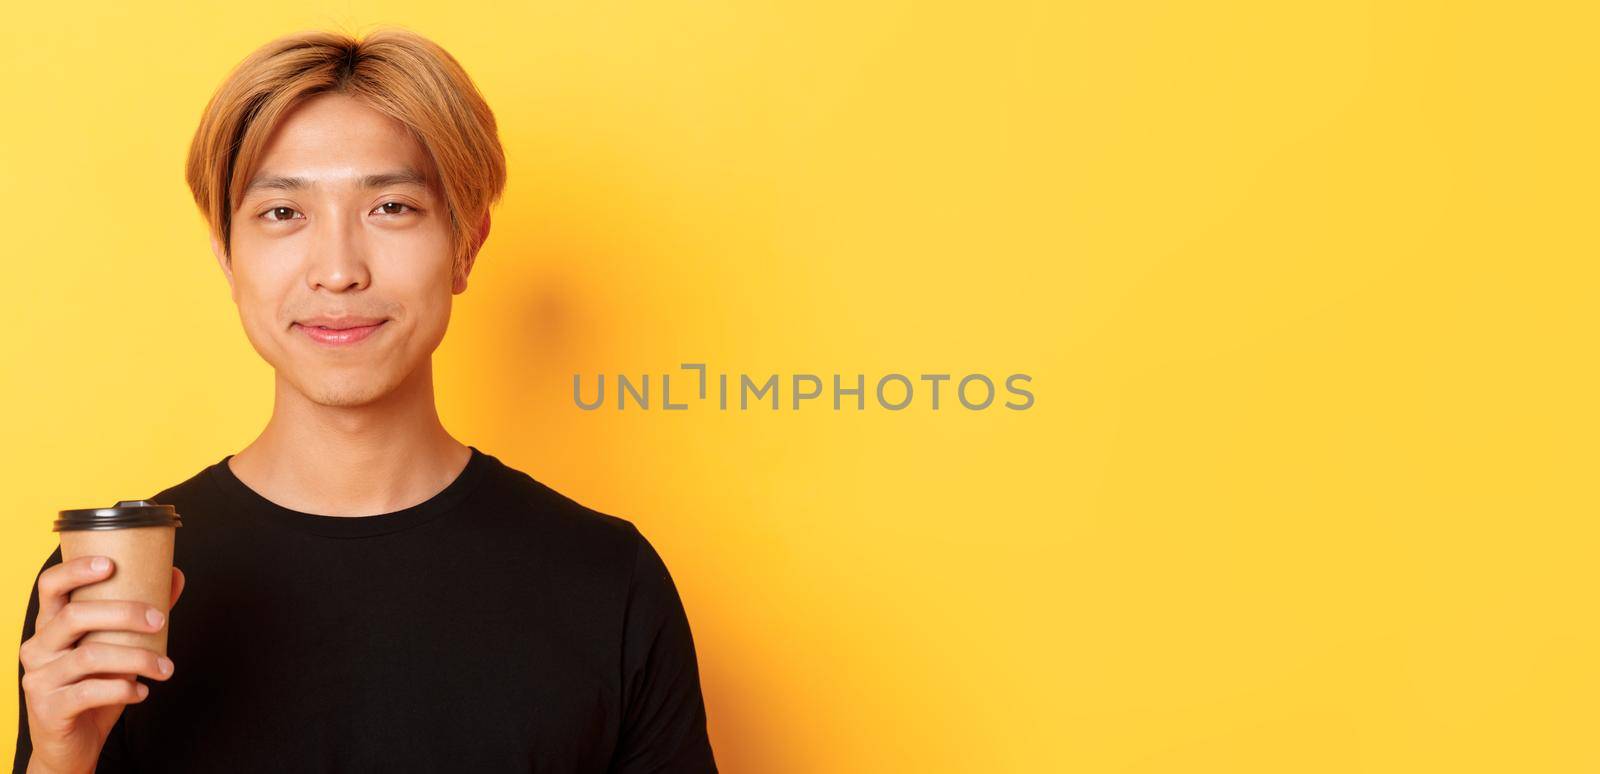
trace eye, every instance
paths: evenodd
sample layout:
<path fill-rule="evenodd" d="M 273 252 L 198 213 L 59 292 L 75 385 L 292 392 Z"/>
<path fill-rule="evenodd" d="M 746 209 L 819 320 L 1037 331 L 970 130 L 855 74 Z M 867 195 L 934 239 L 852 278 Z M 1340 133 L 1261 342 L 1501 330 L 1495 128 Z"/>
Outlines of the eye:
<path fill-rule="evenodd" d="M 405 203 L 394 201 L 389 201 L 381 204 L 375 209 L 380 210 L 385 214 L 392 215 L 398 215 L 408 211 L 414 211 L 417 209 Z"/>
<path fill-rule="evenodd" d="M 277 222 L 284 220 L 293 219 L 288 214 L 298 214 L 298 211 L 286 206 L 279 206 L 267 209 L 262 215 L 270 221 Z M 284 215 L 284 217 L 275 217 L 273 216 Z"/>

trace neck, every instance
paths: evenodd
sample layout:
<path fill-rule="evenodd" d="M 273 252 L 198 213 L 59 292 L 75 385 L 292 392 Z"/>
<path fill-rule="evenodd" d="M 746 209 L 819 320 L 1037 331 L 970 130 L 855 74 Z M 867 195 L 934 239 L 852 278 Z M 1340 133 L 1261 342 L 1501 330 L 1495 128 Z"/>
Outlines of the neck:
<path fill-rule="evenodd" d="M 464 469 L 471 450 L 451 436 L 442 425 L 435 406 L 430 362 L 426 362 L 390 393 L 363 405 L 333 406 L 315 403 L 281 376 L 276 377 L 273 414 L 263 432 L 229 461 L 230 470 L 245 484 L 274 503 L 305 513 L 336 516 L 365 516 L 392 512 L 423 502 L 445 488 Z"/>

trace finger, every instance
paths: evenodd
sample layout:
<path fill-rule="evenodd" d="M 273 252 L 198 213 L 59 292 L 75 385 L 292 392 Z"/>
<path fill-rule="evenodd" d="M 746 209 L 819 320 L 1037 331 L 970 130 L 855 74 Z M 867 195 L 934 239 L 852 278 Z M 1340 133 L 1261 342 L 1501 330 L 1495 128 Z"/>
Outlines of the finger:
<path fill-rule="evenodd" d="M 26 690 L 35 693 L 54 691 L 58 688 L 92 677 L 111 676 L 126 677 L 140 675 L 156 680 L 167 680 L 175 670 L 171 660 L 146 648 L 100 642 L 85 642 L 72 649 L 64 656 L 48 663 L 39 669 L 30 671 L 25 675 Z"/>
<path fill-rule="evenodd" d="M 35 624 L 35 631 L 43 628 L 70 600 L 71 592 L 77 588 L 111 577 L 115 562 L 107 556 L 83 556 L 51 566 L 40 575 L 38 581 L 39 612 Z M 96 563 L 103 565 L 97 569 Z"/>
<path fill-rule="evenodd" d="M 173 575 L 171 600 L 168 607 L 169 611 L 174 607 L 184 588 L 186 581 L 185 576 L 179 568 L 173 566 L 172 571 Z"/>
<path fill-rule="evenodd" d="M 132 678 L 97 678 L 84 680 L 62 686 L 46 696 L 41 702 L 40 712 L 42 716 L 54 719 L 73 718 L 87 710 L 102 706 L 136 703 L 143 700 L 148 694 L 148 687 Z"/>
<path fill-rule="evenodd" d="M 30 650 L 34 658 L 41 658 L 46 661 L 53 659 L 53 655 L 72 646 L 82 635 L 90 631 L 125 631 L 146 633 L 159 631 L 165 623 L 165 614 L 152 606 L 141 602 L 117 600 L 82 600 L 68 603 L 42 630 L 37 631 L 32 641 L 38 641 Z M 25 663 L 26 668 L 37 668 Z"/>

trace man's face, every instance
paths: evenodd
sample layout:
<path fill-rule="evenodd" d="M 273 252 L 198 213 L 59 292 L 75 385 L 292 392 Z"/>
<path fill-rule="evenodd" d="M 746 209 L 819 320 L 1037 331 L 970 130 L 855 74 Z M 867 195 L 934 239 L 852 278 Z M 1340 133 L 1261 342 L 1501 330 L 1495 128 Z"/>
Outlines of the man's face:
<path fill-rule="evenodd" d="M 231 264 L 218 252 L 249 341 L 282 379 L 319 405 L 359 406 L 386 396 L 427 363 L 447 329 L 453 294 L 465 290 L 465 274 L 453 277 L 449 219 L 428 153 L 401 124 L 346 95 L 325 92 L 302 103 L 275 128 L 249 187 L 232 216 Z"/>

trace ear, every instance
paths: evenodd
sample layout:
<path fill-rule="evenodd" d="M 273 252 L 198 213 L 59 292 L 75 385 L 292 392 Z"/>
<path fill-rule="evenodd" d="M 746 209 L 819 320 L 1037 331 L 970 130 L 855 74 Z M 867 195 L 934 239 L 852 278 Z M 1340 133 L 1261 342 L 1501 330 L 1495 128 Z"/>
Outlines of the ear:
<path fill-rule="evenodd" d="M 490 230 L 491 222 L 490 213 L 486 211 L 476 233 L 474 244 L 463 265 L 453 278 L 452 289 L 452 294 L 460 294 L 466 290 L 468 277 L 475 263 L 476 256 L 486 240 Z"/>
<path fill-rule="evenodd" d="M 211 249 L 230 287 L 230 295 L 237 304 L 238 298 L 237 289 L 231 267 L 231 258 L 225 252 L 219 239 L 213 234 L 210 240 Z"/>

